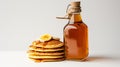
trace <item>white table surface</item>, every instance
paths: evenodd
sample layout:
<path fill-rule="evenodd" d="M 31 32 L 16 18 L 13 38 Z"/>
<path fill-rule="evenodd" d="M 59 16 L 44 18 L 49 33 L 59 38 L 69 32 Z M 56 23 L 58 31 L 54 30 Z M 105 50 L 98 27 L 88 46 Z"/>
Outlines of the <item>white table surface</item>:
<path fill-rule="evenodd" d="M 103 53 L 99 54 L 101 53 L 95 54 L 91 53 L 88 58 L 88 61 L 84 62 L 76 61 L 69 61 L 53 62 L 46 62 L 36 63 L 28 59 L 26 52 L 27 51 L 0 51 L 0 67 L 82 67 L 80 66 L 85 67 L 120 67 L 120 57 L 119 57 L 120 55 L 111 54 L 107 53 L 101 54 Z"/>

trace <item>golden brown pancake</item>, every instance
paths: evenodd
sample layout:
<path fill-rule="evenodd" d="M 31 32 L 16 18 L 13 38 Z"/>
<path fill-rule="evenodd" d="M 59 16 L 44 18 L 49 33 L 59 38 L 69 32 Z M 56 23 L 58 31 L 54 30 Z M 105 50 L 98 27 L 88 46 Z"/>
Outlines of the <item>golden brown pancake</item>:
<path fill-rule="evenodd" d="M 62 42 L 58 40 L 52 39 L 53 40 L 42 42 L 39 41 L 41 40 L 37 40 L 32 43 L 33 44 L 29 46 L 29 49 L 27 53 L 28 53 L 28 58 L 30 58 L 30 59 L 35 61 L 36 62 L 49 62 L 60 61 L 64 60 L 64 46 Z"/>
<path fill-rule="evenodd" d="M 65 56 L 61 55 L 56 56 L 52 55 L 54 56 L 50 55 L 47 56 L 43 55 L 45 56 L 40 55 L 36 55 L 32 54 L 34 55 L 28 55 L 29 58 L 38 59 L 47 58 L 45 59 L 50 58 L 63 58 Z"/>
<path fill-rule="evenodd" d="M 38 47 L 31 45 L 29 46 L 29 50 L 39 51 L 44 52 L 57 51 L 65 50 L 64 49 L 64 47 L 54 48 L 44 48 Z"/>
<path fill-rule="evenodd" d="M 56 62 L 66 60 L 63 58 L 51 59 L 35 59 L 29 58 L 35 62 Z"/>
<path fill-rule="evenodd" d="M 42 56 L 46 55 L 44 56 L 48 55 L 46 56 L 51 55 L 53 56 L 54 54 L 55 56 L 58 55 L 64 55 L 64 52 L 63 51 L 59 52 L 42 52 L 30 50 L 28 52 L 29 55 L 44 55 Z"/>
<path fill-rule="evenodd" d="M 56 40 L 52 40 L 50 41 L 45 42 L 35 41 L 33 42 L 32 45 L 37 47 L 48 48 L 56 48 L 64 46 L 62 45 L 64 44 L 60 41 Z"/>

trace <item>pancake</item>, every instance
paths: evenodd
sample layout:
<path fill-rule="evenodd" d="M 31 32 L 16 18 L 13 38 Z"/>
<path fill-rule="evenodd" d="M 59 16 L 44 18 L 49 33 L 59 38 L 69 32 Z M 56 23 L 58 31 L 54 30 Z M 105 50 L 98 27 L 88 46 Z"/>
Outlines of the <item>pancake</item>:
<path fill-rule="evenodd" d="M 32 54 L 34 55 L 28 55 L 29 58 L 35 59 L 39 59 L 46 58 L 46 59 L 53 58 L 63 58 L 65 56 L 61 55 L 57 56 L 52 55 L 54 56 L 50 55 L 49 56 L 43 55 L 45 56 L 40 55 L 36 55 Z"/>
<path fill-rule="evenodd" d="M 35 62 L 56 62 L 66 60 L 63 58 L 51 59 L 35 59 L 29 58 Z"/>
<path fill-rule="evenodd" d="M 36 62 L 50 62 L 63 61 L 65 58 L 64 48 L 64 44 L 59 40 L 57 39 L 53 39 L 53 38 L 49 40 L 44 40 L 45 38 L 46 37 L 43 38 L 44 42 L 43 42 L 40 40 L 33 41 L 31 45 L 29 46 L 29 50 L 27 52 L 29 60 L 30 59 Z"/>
<path fill-rule="evenodd" d="M 30 50 L 27 52 L 29 55 L 43 55 L 43 56 L 45 55 L 49 56 L 47 55 L 53 55 L 51 56 L 56 55 L 54 56 L 59 55 L 64 55 L 64 52 L 42 52 Z"/>
<path fill-rule="evenodd" d="M 64 49 L 64 47 L 54 48 L 44 48 L 38 47 L 31 45 L 29 46 L 29 50 L 39 51 L 44 52 L 57 51 L 65 50 Z"/>
<path fill-rule="evenodd" d="M 41 42 L 38 40 L 39 41 L 34 41 L 32 44 L 33 46 L 45 48 L 56 48 L 64 46 L 62 45 L 64 44 L 60 41 L 56 40 L 47 41 L 45 42 Z"/>

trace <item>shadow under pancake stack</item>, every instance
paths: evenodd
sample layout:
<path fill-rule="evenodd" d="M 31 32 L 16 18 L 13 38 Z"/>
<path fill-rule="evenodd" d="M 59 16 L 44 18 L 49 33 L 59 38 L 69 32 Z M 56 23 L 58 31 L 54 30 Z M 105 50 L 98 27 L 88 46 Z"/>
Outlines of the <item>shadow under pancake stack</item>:
<path fill-rule="evenodd" d="M 29 46 L 29 50 L 27 51 L 28 55 L 28 57 L 32 60 L 36 62 L 47 62 L 60 61 L 64 60 L 64 46 L 62 42 L 61 42 L 59 38 L 52 37 L 50 34 L 45 34 L 41 36 L 40 39 L 40 40 L 33 41 L 31 45 Z"/>

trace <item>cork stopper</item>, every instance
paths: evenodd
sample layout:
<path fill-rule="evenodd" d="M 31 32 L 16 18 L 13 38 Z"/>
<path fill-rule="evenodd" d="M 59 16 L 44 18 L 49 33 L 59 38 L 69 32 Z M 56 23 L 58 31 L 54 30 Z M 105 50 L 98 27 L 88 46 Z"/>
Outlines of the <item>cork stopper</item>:
<path fill-rule="evenodd" d="M 76 2 L 71 2 L 70 6 L 71 5 L 73 7 L 80 7 L 80 1 L 74 1 Z"/>
<path fill-rule="evenodd" d="M 67 7 L 66 14 L 64 17 L 55 17 L 58 19 L 70 19 L 73 13 L 77 13 L 81 12 L 80 1 L 73 1 L 75 2 L 71 2 Z"/>

